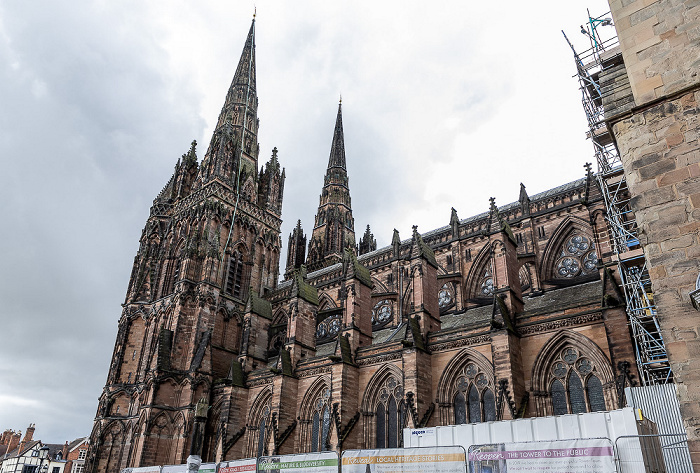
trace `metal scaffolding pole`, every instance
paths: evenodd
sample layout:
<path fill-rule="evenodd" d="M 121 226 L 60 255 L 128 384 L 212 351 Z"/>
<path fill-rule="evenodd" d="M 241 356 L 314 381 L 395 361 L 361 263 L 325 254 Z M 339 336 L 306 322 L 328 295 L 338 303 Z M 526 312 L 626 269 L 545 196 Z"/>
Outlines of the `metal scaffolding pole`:
<path fill-rule="evenodd" d="M 604 198 L 607 212 L 606 216 L 619 277 L 626 301 L 626 310 L 635 347 L 637 365 L 644 385 L 669 383 L 673 378 L 657 318 L 657 312 L 645 258 L 638 235 L 638 229 L 630 203 L 630 196 L 616 143 L 605 122 L 604 95 L 615 92 L 602 89 L 600 81 L 601 74 L 609 64 L 620 64 L 622 60 L 616 36 L 606 40 L 601 40 L 597 27 L 612 25 L 611 20 L 604 16 L 593 18 L 589 16 L 587 24 L 581 27 L 581 32 L 589 38 L 591 47 L 579 55 L 568 38 L 564 35 L 573 52 L 577 69 L 577 76 L 582 94 L 582 104 L 587 118 L 589 129 L 587 134 L 593 144 L 598 170 L 596 177 Z"/>

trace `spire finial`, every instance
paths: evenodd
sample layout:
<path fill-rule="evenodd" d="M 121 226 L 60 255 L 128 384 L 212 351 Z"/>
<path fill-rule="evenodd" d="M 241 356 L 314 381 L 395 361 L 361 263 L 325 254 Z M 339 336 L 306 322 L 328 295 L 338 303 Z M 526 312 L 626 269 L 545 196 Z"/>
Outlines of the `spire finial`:
<path fill-rule="evenodd" d="M 342 94 L 341 92 L 339 99 L 339 104 L 342 104 Z"/>
<path fill-rule="evenodd" d="M 255 20 L 257 11 L 257 8 L 255 4 L 254 7 L 254 11 L 253 20 Z"/>

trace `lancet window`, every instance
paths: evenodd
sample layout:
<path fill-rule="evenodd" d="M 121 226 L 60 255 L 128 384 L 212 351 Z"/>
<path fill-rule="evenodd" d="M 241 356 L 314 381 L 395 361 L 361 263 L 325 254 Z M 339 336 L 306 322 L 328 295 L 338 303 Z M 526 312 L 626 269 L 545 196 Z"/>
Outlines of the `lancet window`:
<path fill-rule="evenodd" d="M 567 347 L 560 352 L 551 367 L 550 393 L 554 415 L 585 413 L 605 410 L 605 399 L 601 381 L 597 374 L 597 368 L 590 359 L 584 356 L 574 347 Z"/>
<path fill-rule="evenodd" d="M 321 393 L 314 403 L 314 409 L 311 421 L 311 442 L 310 451 L 313 452 L 325 451 L 328 439 L 331 424 L 330 389 L 326 388 Z"/>
<path fill-rule="evenodd" d="M 225 291 L 226 293 L 239 298 L 243 295 L 244 288 L 243 287 L 243 282 L 244 264 L 242 255 L 237 250 L 230 256 L 229 260 L 228 269 L 225 284 Z"/>
<path fill-rule="evenodd" d="M 453 285 L 449 283 L 447 283 L 442 286 L 438 292 L 438 301 L 439 307 L 441 311 L 447 310 L 449 308 L 454 305 L 455 299 Z"/>
<path fill-rule="evenodd" d="M 475 423 L 496 420 L 496 414 L 495 397 L 493 389 L 486 374 L 481 371 L 475 363 L 468 363 L 461 374 L 457 379 L 455 386 L 456 390 L 453 401 L 455 424 Z"/>
<path fill-rule="evenodd" d="M 388 377 L 379 391 L 377 404 L 375 412 L 376 430 L 376 448 L 395 448 L 400 446 L 400 438 L 403 427 L 405 425 L 406 411 L 406 407 L 403 401 L 403 388 L 399 382 L 392 376 Z"/>

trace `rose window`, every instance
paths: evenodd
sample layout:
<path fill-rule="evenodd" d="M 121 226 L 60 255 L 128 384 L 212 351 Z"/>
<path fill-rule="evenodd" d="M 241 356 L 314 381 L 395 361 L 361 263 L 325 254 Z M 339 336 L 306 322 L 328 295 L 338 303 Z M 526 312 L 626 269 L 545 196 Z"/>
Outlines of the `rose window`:
<path fill-rule="evenodd" d="M 453 298 L 451 289 L 449 284 L 444 284 L 438 293 L 438 300 L 440 309 L 446 308 L 453 303 Z"/>
<path fill-rule="evenodd" d="M 334 316 L 331 316 L 325 319 L 318 324 L 316 332 L 316 336 L 317 340 L 333 337 L 337 335 L 341 328 L 341 323 L 339 314 Z"/>
<path fill-rule="evenodd" d="M 388 322 L 392 319 L 392 308 L 390 300 L 382 300 L 376 304 L 372 310 L 372 325 L 382 325 Z"/>
<path fill-rule="evenodd" d="M 564 244 L 559 258 L 555 264 L 555 269 L 557 276 L 568 279 L 583 275 L 590 274 L 596 271 L 598 259 L 594 248 L 589 238 L 579 234 L 574 234 Z"/>

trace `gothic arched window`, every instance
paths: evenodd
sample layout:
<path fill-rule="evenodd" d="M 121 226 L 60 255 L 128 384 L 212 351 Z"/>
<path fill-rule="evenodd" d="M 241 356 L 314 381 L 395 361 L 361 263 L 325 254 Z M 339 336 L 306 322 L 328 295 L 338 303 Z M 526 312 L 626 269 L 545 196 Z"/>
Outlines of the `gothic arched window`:
<path fill-rule="evenodd" d="M 240 298 L 244 292 L 243 281 L 244 265 L 242 256 L 237 250 L 229 257 L 229 261 L 227 275 L 225 283 L 225 292 L 235 297 Z"/>
<path fill-rule="evenodd" d="M 309 451 L 314 452 L 318 452 L 326 450 L 331 422 L 330 389 L 325 388 L 317 398 L 314 404 L 314 409 L 311 421 L 311 443 Z"/>
<path fill-rule="evenodd" d="M 597 370 L 589 358 L 585 357 L 575 347 L 567 347 L 560 351 L 551 368 L 551 375 L 550 393 L 554 415 L 585 413 L 605 410 L 605 401 L 602 384 L 597 374 Z"/>
<path fill-rule="evenodd" d="M 455 424 L 476 423 L 486 421 L 495 421 L 496 417 L 495 396 L 489 378 L 480 369 L 475 363 L 468 363 L 457 378 L 456 383 L 456 392 L 453 399 L 454 419 Z"/>
<path fill-rule="evenodd" d="M 377 406 L 375 410 L 376 432 L 376 448 L 395 448 L 401 446 L 401 432 L 405 423 L 406 409 L 403 399 L 403 388 L 399 382 L 392 376 L 388 377 L 379 391 Z"/>

